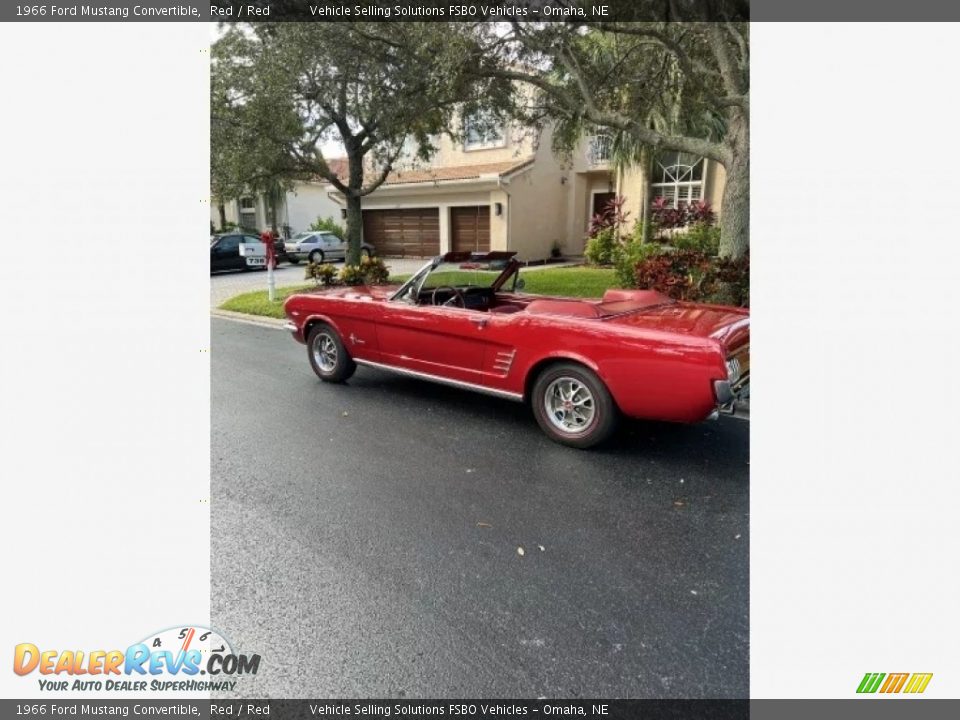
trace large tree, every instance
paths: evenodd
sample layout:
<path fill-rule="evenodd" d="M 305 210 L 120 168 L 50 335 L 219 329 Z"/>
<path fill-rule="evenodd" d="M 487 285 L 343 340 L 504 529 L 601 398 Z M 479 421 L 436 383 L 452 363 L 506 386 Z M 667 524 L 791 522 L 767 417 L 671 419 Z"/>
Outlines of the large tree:
<path fill-rule="evenodd" d="M 556 23 L 512 23 L 508 31 L 477 33 L 484 60 L 477 72 L 529 84 L 540 91 L 538 112 L 554 118 L 564 127 L 585 132 L 594 127 L 608 128 L 624 148 L 634 148 L 638 159 L 665 150 L 677 150 L 716 161 L 726 169 L 721 218 L 721 256 L 741 257 L 749 248 L 749 35 L 745 22 L 658 22 Z"/>
<path fill-rule="evenodd" d="M 346 197 L 348 263 L 359 262 L 363 198 L 382 185 L 400 158 L 412 155 L 427 159 L 435 150 L 434 143 L 441 132 L 455 132 L 454 119 L 460 109 L 485 103 L 509 103 L 509 82 L 495 77 L 480 78 L 468 71 L 477 63 L 477 49 L 467 26 L 450 23 L 280 23 L 230 27 L 214 45 L 212 57 L 213 122 L 234 129 L 224 134 L 246 136 L 258 161 L 249 164 L 268 177 L 325 179 Z M 338 173 L 324 153 L 322 147 L 342 147 L 347 160 L 346 171 Z"/>

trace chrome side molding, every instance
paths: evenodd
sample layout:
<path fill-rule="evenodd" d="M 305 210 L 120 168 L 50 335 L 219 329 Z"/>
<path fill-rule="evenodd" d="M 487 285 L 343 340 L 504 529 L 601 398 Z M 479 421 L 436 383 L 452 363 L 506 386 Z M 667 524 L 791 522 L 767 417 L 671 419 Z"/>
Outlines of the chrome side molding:
<path fill-rule="evenodd" d="M 446 378 L 426 373 L 367 360 L 353 359 L 357 364 L 395 373 L 418 379 L 425 380 L 463 389 L 474 391 L 509 400 L 522 402 L 523 398 L 522 394 L 501 390 L 463 381 Z"/>

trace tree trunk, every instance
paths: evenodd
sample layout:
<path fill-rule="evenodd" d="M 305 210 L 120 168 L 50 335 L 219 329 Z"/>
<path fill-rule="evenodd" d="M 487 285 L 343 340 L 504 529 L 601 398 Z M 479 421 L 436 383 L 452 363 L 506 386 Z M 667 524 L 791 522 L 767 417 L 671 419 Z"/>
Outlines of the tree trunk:
<path fill-rule="evenodd" d="M 344 139 L 348 157 L 348 171 L 349 175 L 348 186 L 349 191 L 346 195 L 347 215 L 346 219 L 347 249 L 345 263 L 351 265 L 359 265 L 361 255 L 362 221 L 361 199 L 360 192 L 363 186 L 363 156 L 356 147 L 356 143 L 351 139 Z"/>
<path fill-rule="evenodd" d="M 362 220 L 361 197 L 351 193 L 347 195 L 346 200 L 347 207 L 346 230 L 348 246 L 346 256 L 346 264 L 353 265 L 359 265 L 361 255 L 360 251 L 361 247 Z"/>
<path fill-rule="evenodd" d="M 226 226 L 226 220 L 225 203 L 220 199 L 217 204 L 218 211 L 220 223 L 219 230 L 224 230 Z"/>
<path fill-rule="evenodd" d="M 652 173 L 654 158 L 653 152 L 649 149 L 645 149 L 641 164 L 642 170 L 643 193 L 641 215 L 642 224 L 641 243 L 644 244 L 649 243 L 651 239 L 652 225 L 651 219 L 652 189 Z"/>
<path fill-rule="evenodd" d="M 732 161 L 725 166 L 726 179 L 722 200 L 720 218 L 721 238 L 719 250 L 719 256 L 735 259 L 744 255 L 749 250 L 749 186 L 750 182 L 749 151 L 749 135 L 746 117 L 738 117 L 733 119 L 729 127 L 727 142 L 731 149 Z"/>

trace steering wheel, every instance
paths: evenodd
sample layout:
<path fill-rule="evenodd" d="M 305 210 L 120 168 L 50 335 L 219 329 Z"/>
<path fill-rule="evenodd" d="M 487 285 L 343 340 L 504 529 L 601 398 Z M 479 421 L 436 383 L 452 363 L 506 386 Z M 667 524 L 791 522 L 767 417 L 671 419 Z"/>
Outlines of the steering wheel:
<path fill-rule="evenodd" d="M 465 309 L 465 302 L 462 292 L 455 287 L 451 286 L 438 286 L 432 290 L 432 304 L 435 306 L 458 306 Z M 438 292 L 442 290 L 449 290 L 453 292 L 449 299 L 442 303 L 438 302 Z"/>

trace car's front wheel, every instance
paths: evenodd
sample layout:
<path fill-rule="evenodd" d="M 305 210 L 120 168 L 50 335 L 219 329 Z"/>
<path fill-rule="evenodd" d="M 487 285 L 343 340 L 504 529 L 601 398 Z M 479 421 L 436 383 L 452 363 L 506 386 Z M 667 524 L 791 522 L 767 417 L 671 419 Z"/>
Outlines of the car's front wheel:
<path fill-rule="evenodd" d="M 542 430 L 554 441 L 577 448 L 589 448 L 605 441 L 615 430 L 617 422 L 617 408 L 607 388 L 595 373 L 581 365 L 573 363 L 558 363 L 548 367 L 536 378 L 531 395 L 531 403 L 534 414 Z"/>
<path fill-rule="evenodd" d="M 300 261 L 299 257 L 290 255 L 292 256 L 288 256 L 288 260 L 290 264 L 295 265 L 299 264 Z"/>
<path fill-rule="evenodd" d="M 309 261 L 313 263 L 324 263 L 324 255 L 323 251 L 319 250 L 313 250 L 309 255 Z"/>
<path fill-rule="evenodd" d="M 309 360 L 312 368 L 319 378 L 324 381 L 338 383 L 348 379 L 355 373 L 356 365 L 346 349 L 338 333 L 329 325 L 325 323 L 319 323 L 310 330 L 307 343 Z"/>

